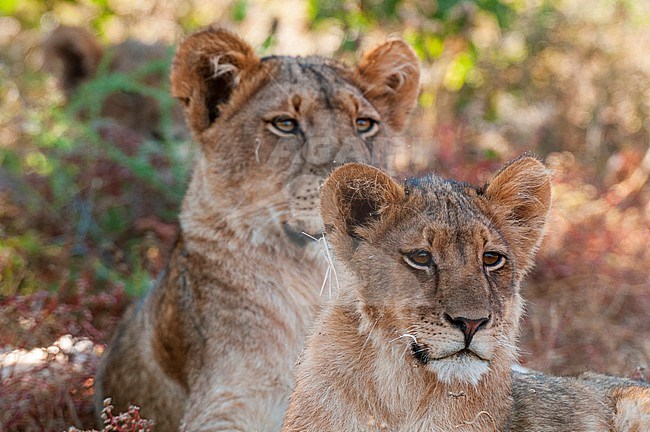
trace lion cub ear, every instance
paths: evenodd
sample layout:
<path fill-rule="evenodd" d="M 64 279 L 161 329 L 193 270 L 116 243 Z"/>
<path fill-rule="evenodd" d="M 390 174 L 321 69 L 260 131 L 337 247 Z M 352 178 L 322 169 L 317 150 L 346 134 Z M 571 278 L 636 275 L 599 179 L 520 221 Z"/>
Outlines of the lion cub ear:
<path fill-rule="evenodd" d="M 543 237 L 551 204 L 551 172 L 541 161 L 534 157 L 525 156 L 511 162 L 494 176 L 483 188 L 484 193 L 495 217 L 494 221 L 504 232 L 515 253 L 515 258 L 522 276 L 532 267 L 534 254 L 539 246 Z"/>
<path fill-rule="evenodd" d="M 406 42 L 398 39 L 392 39 L 378 46 L 363 56 L 358 65 L 357 72 L 359 78 L 367 87 L 365 95 L 379 111 L 384 122 L 388 123 L 397 132 L 401 131 L 410 112 L 414 108 L 419 90 L 420 70 L 419 62 L 414 52 Z"/>
<path fill-rule="evenodd" d="M 327 233 L 333 236 L 335 243 L 341 236 L 358 240 L 366 240 L 372 235 L 377 223 L 388 218 L 391 208 L 405 199 L 404 188 L 386 174 L 375 168 L 364 164 L 352 163 L 336 169 L 328 178 L 322 187 L 321 196 L 321 214 Z"/>
<path fill-rule="evenodd" d="M 82 27 L 58 26 L 43 43 L 44 67 L 56 76 L 67 98 L 71 97 L 76 89 L 81 83 L 94 77 L 104 54 L 103 50 L 95 37 Z"/>
<path fill-rule="evenodd" d="M 171 75 L 171 94 L 183 103 L 188 124 L 195 133 L 201 133 L 210 126 L 219 115 L 223 104 L 229 101 L 233 91 L 238 85 L 242 77 L 259 63 L 259 59 L 255 54 L 251 46 L 234 34 L 224 29 L 209 28 L 191 35 L 181 44 L 173 61 Z"/>

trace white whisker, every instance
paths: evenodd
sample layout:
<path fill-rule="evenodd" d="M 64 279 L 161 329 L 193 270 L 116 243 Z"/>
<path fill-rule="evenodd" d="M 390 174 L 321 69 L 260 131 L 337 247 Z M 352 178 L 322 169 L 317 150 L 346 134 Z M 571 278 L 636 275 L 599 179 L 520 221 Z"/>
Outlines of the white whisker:
<path fill-rule="evenodd" d="M 260 163 L 259 152 L 261 144 L 261 140 L 258 138 L 256 138 L 255 141 L 255 154 L 256 162 L 259 163 Z"/>
<path fill-rule="evenodd" d="M 400 336 L 389 341 L 389 343 L 400 339 L 405 337 L 409 337 L 413 339 L 414 343 L 418 343 L 417 339 L 414 335 L 407 333 L 405 333 Z"/>
<path fill-rule="evenodd" d="M 306 236 L 315 241 L 315 242 L 319 242 L 319 239 L 318 239 L 307 233 L 303 231 L 301 231 L 301 234 Z"/>
<path fill-rule="evenodd" d="M 328 283 L 328 293 L 330 299 L 332 296 L 332 290 L 334 283 L 338 296 L 340 292 L 340 285 L 333 258 L 330 252 L 324 233 L 320 239 L 318 239 L 303 231 L 301 233 L 311 239 L 318 243 L 322 246 L 321 253 L 324 257 L 328 265 L 321 289 L 320 294 L 321 296 L 326 283 Z"/>
<path fill-rule="evenodd" d="M 330 276 L 331 271 L 329 266 L 326 271 L 325 277 L 324 277 L 323 281 L 319 294 L 319 296 L 322 296 L 324 288 Z"/>

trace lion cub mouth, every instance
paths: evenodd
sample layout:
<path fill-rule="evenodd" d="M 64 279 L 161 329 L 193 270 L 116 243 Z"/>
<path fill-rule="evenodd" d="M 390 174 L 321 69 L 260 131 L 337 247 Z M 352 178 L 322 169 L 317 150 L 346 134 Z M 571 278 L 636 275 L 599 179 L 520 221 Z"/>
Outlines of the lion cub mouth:
<path fill-rule="evenodd" d="M 428 349 L 419 344 L 415 342 L 411 344 L 411 352 L 414 357 L 419 363 L 423 365 L 427 365 L 430 359 Z"/>
<path fill-rule="evenodd" d="M 430 361 L 451 360 L 459 358 L 465 358 L 469 360 L 475 360 L 487 362 L 488 360 L 483 358 L 479 355 L 470 349 L 464 348 L 451 354 L 437 358 L 431 358 L 427 347 L 415 342 L 411 344 L 411 352 L 415 359 L 423 365 L 427 365 Z"/>

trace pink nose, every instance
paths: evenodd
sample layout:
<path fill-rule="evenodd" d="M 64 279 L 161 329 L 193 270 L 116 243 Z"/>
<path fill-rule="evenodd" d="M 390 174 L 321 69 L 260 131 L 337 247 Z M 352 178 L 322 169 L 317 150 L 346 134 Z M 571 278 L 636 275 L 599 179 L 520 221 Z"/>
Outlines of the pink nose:
<path fill-rule="evenodd" d="M 464 335 L 465 341 L 465 348 L 469 348 L 474 335 L 479 330 L 486 327 L 490 319 L 488 316 L 488 318 L 470 319 L 462 317 L 452 317 L 445 313 L 445 317 L 448 322 L 462 331 Z"/>

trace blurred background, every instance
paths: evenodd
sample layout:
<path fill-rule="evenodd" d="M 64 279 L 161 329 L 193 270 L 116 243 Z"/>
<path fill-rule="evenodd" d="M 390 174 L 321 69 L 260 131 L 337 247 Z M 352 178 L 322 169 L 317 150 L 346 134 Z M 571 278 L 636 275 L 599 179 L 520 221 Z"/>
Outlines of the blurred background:
<path fill-rule="evenodd" d="M 522 336 L 522 365 L 557 374 L 574 374 L 588 369 L 640 379 L 649 379 L 650 343 L 650 11 L 649 0 L 305 0 L 191 0 L 187 2 L 107 0 L 0 0 L 0 356 L 0 430 L 57 430 L 94 427 L 92 378 L 98 359 L 124 308 L 150 285 L 162 269 L 175 235 L 177 214 L 187 180 L 193 146 L 175 101 L 168 96 L 168 71 L 175 45 L 187 34 L 213 22 L 234 30 L 256 47 L 259 54 L 321 54 L 354 64 L 361 53 L 389 36 L 400 36 L 411 44 L 422 61 L 422 89 L 405 144 L 394 152 L 394 172 L 412 176 L 430 171 L 480 184 L 502 163 L 528 150 L 539 154 L 555 171 L 553 217 L 535 269 L 524 288 L 528 311 Z M 80 26 L 92 36 L 85 49 L 69 50 L 53 32 L 59 25 Z M 65 65 L 84 56 L 95 59 L 80 69 L 65 69 Z"/>

